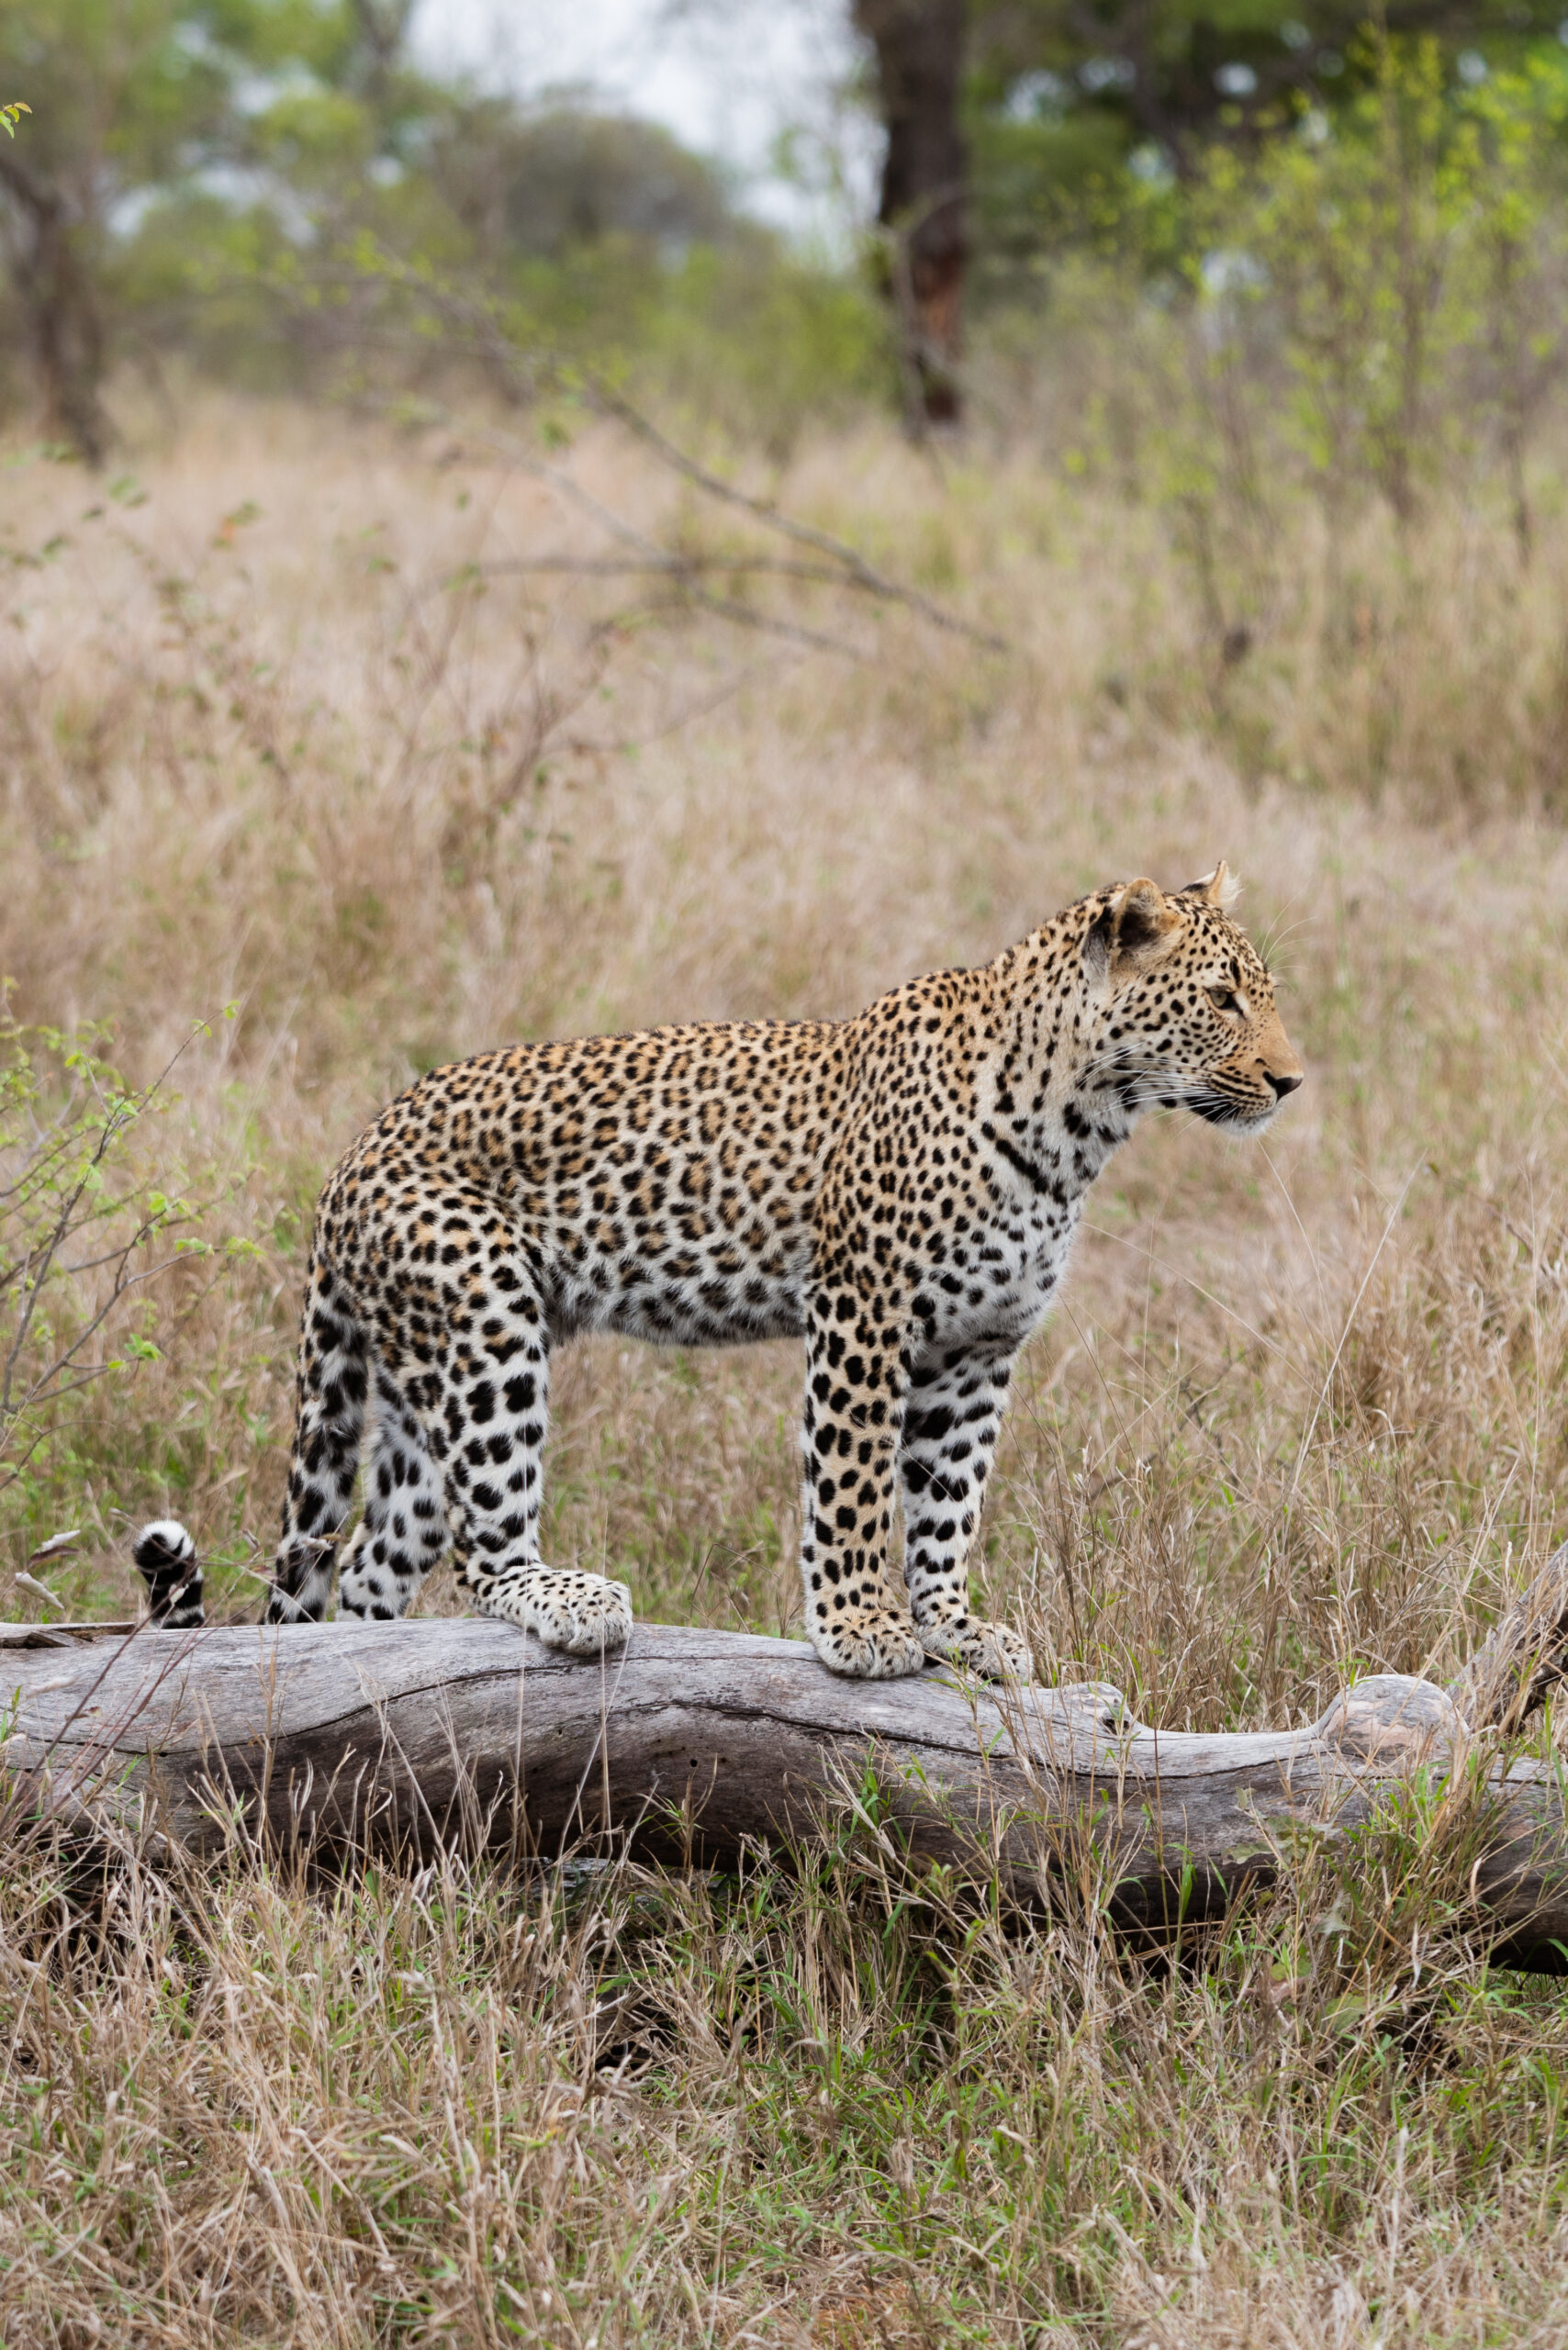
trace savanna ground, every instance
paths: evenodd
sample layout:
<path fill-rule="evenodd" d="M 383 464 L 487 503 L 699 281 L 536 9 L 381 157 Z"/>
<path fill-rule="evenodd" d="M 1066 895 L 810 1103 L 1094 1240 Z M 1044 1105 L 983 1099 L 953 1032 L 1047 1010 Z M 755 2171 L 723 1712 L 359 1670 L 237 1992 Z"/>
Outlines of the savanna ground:
<path fill-rule="evenodd" d="M 197 1532 L 223 1608 L 252 1606 L 283 1475 L 294 1321 L 314 1192 L 363 1120 L 422 1068 L 505 1040 L 687 1018 L 845 1013 L 918 968 L 983 958 L 1093 883 L 1148 872 L 1173 886 L 1228 858 L 1310 1077 L 1262 1145 L 1153 1121 L 1102 1181 L 1064 1307 L 1027 1352 L 980 1546 L 989 1606 L 1026 1622 L 1044 1672 L 1118 1681 L 1151 1723 L 1234 1728 L 1308 1719 L 1357 1671 L 1449 1671 L 1560 1532 L 1565 1476 L 1568 842 L 1555 815 L 1568 758 L 1568 525 L 1543 479 L 1529 568 L 1485 503 L 1448 497 L 1409 524 L 1294 516 L 1281 595 L 1250 643 L 1215 644 L 1203 582 L 1153 505 L 1003 450 L 922 457 L 880 424 L 803 443 L 781 474 L 735 473 L 1011 643 L 995 652 L 896 605 L 801 580 L 706 585 L 838 648 L 730 618 L 658 578 L 517 569 L 626 547 L 487 438 L 209 399 L 166 445 L 151 420 L 112 483 L 20 450 L 4 482 L 0 957 L 19 1022 L 103 1032 L 102 1053 L 137 1084 L 174 1065 L 117 1155 L 114 1198 L 186 1200 L 207 1243 L 126 1304 L 106 1345 L 120 1368 L 39 1416 L 0 1506 L 7 1615 L 47 1613 L 28 1567 L 75 1614 L 129 1609 L 128 1529 L 170 1511 Z M 612 1866 L 516 1882 L 480 1867 L 307 1888 L 242 1860 L 205 1883 L 127 1863 L 95 1901 L 15 1822 L 0 1889 L 0 2340 L 6 2344 L 1547 2344 L 1568 2328 L 1562 2111 L 1568 1999 L 1551 1980 L 1490 1971 L 1456 1924 L 1439 1836 L 1392 1838 L 1344 1880 L 1324 1863 L 1159 1969 L 1118 1952 L 1086 1910 L 1031 1927 L 932 1887 L 904 1899 L 851 1823 L 825 1863 L 722 1878 Z M 546 1556 L 628 1574 L 644 1617 L 795 1630 L 795 1348 L 671 1356 L 604 1342 L 560 1362 Z M 547 460 L 658 547 L 732 553 L 756 535 L 606 425 Z M 101 1271 L 57 1289 L 50 1329 L 70 1332 Z M 62 1098 L 41 1049 L 39 1116 Z"/>

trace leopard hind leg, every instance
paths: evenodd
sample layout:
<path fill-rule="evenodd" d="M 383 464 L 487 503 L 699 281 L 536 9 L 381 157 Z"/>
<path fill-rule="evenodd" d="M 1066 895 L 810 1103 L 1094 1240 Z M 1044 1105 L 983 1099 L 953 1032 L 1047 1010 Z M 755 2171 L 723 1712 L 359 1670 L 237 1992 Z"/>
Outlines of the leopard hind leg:
<path fill-rule="evenodd" d="M 581 1656 L 601 1655 L 624 1645 L 633 1621 L 630 1594 L 625 1584 L 591 1572 L 550 1568 L 539 1557 L 538 1528 L 542 1495 L 542 1458 L 547 1415 L 547 1359 L 542 1332 L 509 1376 L 459 1378 L 450 1400 L 448 1426 L 460 1430 L 446 1455 L 446 1492 L 458 1580 L 472 1593 L 480 1611 L 533 1631 L 547 1647 Z"/>
<path fill-rule="evenodd" d="M 481 1611 L 534 1632 L 547 1646 L 574 1655 L 597 1656 L 623 1646 L 632 1625 L 631 1597 L 625 1584 L 591 1572 L 551 1568 L 538 1554 L 543 1452 L 548 1420 L 549 1336 L 538 1286 L 528 1256 L 500 1230 L 489 1203 L 449 1204 L 442 1227 L 450 1246 L 467 1259 L 466 1270 L 449 1295 L 445 1326 L 432 1368 L 410 1385 L 431 1453 L 441 1466 L 456 1576 Z"/>
<path fill-rule="evenodd" d="M 366 1417 L 368 1356 L 364 1332 L 347 1284 L 318 1258 L 311 1263 L 297 1361 L 296 1421 L 279 1540 L 264 1619 L 271 1624 L 321 1620 L 330 1595 L 335 1541 L 348 1513 L 357 1478 Z"/>
<path fill-rule="evenodd" d="M 365 1472 L 363 1518 L 343 1555 L 339 1585 L 339 1615 L 385 1621 L 401 1617 L 450 1542 L 440 1471 L 432 1460 L 423 1427 L 401 1381 L 381 1364 L 375 1371 L 372 1451 Z"/>

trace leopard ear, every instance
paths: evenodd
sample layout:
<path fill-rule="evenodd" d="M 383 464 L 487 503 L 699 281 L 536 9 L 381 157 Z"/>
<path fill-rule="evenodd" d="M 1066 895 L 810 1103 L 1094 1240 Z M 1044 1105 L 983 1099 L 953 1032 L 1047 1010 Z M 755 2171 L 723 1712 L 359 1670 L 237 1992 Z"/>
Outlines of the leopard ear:
<path fill-rule="evenodd" d="M 1182 926 L 1182 913 L 1151 879 L 1140 878 L 1114 890 L 1085 939 L 1084 963 L 1092 977 L 1101 979 L 1108 976 L 1113 985 L 1151 967 L 1160 957 L 1172 934 Z"/>
<path fill-rule="evenodd" d="M 1186 885 L 1180 894 L 1197 898 L 1222 912 L 1228 912 L 1239 895 L 1240 884 L 1222 858 L 1211 874 Z"/>
<path fill-rule="evenodd" d="M 1127 885 L 1113 901 L 1115 923 L 1113 969 L 1125 960 L 1131 963 L 1148 960 L 1153 949 L 1181 924 L 1181 916 L 1152 880 L 1141 878 Z"/>

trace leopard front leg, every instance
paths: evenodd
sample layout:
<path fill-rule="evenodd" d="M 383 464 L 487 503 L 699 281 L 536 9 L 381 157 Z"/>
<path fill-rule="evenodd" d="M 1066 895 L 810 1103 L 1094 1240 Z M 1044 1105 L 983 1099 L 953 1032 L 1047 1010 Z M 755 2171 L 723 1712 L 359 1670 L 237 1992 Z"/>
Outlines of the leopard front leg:
<path fill-rule="evenodd" d="M 894 1336 L 874 1327 L 851 1291 L 818 1296 L 808 1320 L 806 1384 L 802 1426 L 803 1483 L 801 1557 L 807 1630 L 819 1657 L 829 1670 L 851 1678 L 898 1678 L 920 1671 L 924 1655 L 903 1595 L 888 1570 L 888 1553 L 905 1372 Z"/>
<path fill-rule="evenodd" d="M 962 1665 L 984 1677 L 1028 1683 L 1033 1673 L 1026 1645 L 1007 1626 L 978 1619 L 969 1609 L 968 1558 L 996 1446 L 1014 1349 L 973 1345 L 931 1352 L 917 1359 L 912 1368 L 902 1425 L 900 1466 L 905 1532 L 905 1572 L 915 1624 L 925 1652 Z"/>

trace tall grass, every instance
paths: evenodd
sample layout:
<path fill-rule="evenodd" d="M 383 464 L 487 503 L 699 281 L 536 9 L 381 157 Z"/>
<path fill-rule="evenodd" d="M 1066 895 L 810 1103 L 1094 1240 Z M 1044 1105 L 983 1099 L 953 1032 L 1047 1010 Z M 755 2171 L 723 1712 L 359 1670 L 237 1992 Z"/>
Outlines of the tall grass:
<path fill-rule="evenodd" d="M 980 1545 L 989 1603 L 1025 1614 L 1044 1668 L 1120 1681 L 1146 1720 L 1203 1728 L 1305 1719 L 1357 1669 L 1442 1670 L 1548 1548 L 1564 1485 L 1565 841 L 1556 823 L 1565 531 L 1546 496 L 1529 571 L 1482 506 L 1438 501 L 1401 533 L 1370 509 L 1332 551 L 1304 515 L 1276 565 L 1292 588 L 1245 649 L 1217 652 L 1200 566 L 1170 516 L 1092 467 L 1076 481 L 1015 450 L 932 464 L 876 427 L 804 446 L 782 476 L 735 458 L 743 476 L 1012 642 L 1005 655 L 823 587 L 742 584 L 756 615 L 839 640 L 842 653 L 661 599 L 646 582 L 502 567 L 604 551 L 580 509 L 454 431 L 416 436 L 215 401 L 110 487 L 35 457 L 7 474 L 0 960 L 24 1022 L 107 1023 L 128 1080 L 182 1058 L 129 1173 L 206 1206 L 206 1233 L 252 1252 L 176 1267 L 137 1326 L 156 1351 L 60 1407 L 0 1520 L 6 1579 L 56 1530 L 83 1529 L 73 1565 L 38 1567 L 73 1610 L 128 1606 L 127 1525 L 173 1509 L 218 1561 L 219 1605 L 248 1606 L 280 1490 L 304 1237 L 321 1176 L 375 1105 L 427 1065 L 508 1039 L 688 1017 L 843 1013 L 914 969 L 985 957 L 1092 883 L 1147 871 L 1173 885 L 1228 857 L 1310 1076 L 1263 1147 L 1170 1120 L 1143 1130 L 1096 1193 L 1066 1304 L 1026 1357 Z M 241 1865 L 207 1885 L 127 1866 L 90 1916 L 70 1874 L 15 1847 L 0 1895 L 5 2108 L 17 2158 L 0 2187 L 0 2341 L 171 2341 L 1387 2343 L 1559 2339 L 1564 2314 L 1557 2127 L 1568 2009 L 1410 1930 L 1394 1855 L 1352 1949 L 1312 1930 L 1337 1897 L 1312 1884 L 1165 1975 L 1121 1959 L 1081 1921 L 1037 1932 L 886 1902 L 852 1842 L 820 1872 L 717 1881 L 613 1870 L 514 1885 L 477 1869 L 311 1888 Z M 795 1348 L 664 1356 L 605 1340 L 562 1358 L 548 1487 L 551 1560 L 627 1570 L 644 1615 L 793 1628 Z M 737 543 L 650 458 L 599 428 L 551 460 L 656 543 L 716 553 Z"/>

